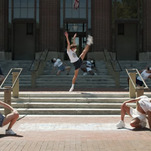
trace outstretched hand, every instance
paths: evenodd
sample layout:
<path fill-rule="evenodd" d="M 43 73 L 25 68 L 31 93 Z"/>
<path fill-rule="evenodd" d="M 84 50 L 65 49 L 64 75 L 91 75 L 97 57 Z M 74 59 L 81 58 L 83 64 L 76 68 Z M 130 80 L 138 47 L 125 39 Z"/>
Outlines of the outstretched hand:
<path fill-rule="evenodd" d="M 64 34 L 67 38 L 68 36 L 68 32 L 66 31 L 65 30 Z"/>
<path fill-rule="evenodd" d="M 77 35 L 77 33 L 75 33 L 73 37 L 73 39 L 75 39 Z"/>

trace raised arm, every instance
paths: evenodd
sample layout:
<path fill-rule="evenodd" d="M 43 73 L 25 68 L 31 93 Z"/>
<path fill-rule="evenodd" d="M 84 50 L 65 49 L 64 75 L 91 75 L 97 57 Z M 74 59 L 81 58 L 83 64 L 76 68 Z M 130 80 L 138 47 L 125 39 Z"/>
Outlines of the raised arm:
<path fill-rule="evenodd" d="M 64 34 L 66 38 L 67 44 L 67 50 L 71 49 L 70 48 L 70 43 L 68 35 L 68 34 L 67 30 Z"/>
<path fill-rule="evenodd" d="M 72 39 L 73 40 L 72 43 L 75 44 L 76 44 L 75 39 L 77 35 L 76 33 L 75 33 Z"/>
<path fill-rule="evenodd" d="M 132 103 L 137 102 L 141 99 L 138 97 L 139 98 L 128 100 L 123 102 L 122 106 L 124 106 L 128 103 Z"/>
<path fill-rule="evenodd" d="M 13 109 L 11 106 L 7 104 L 2 101 L 0 101 L 0 105 L 4 107 L 5 108 L 10 109 L 8 110 L 14 111 L 14 107 Z"/>

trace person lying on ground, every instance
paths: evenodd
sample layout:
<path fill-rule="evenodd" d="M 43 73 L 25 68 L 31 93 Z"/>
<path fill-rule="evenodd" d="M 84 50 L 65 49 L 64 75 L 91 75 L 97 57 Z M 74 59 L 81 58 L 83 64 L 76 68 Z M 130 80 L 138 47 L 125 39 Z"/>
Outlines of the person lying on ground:
<path fill-rule="evenodd" d="M 146 116 L 148 120 L 149 127 L 151 130 L 151 98 L 150 100 L 147 96 L 143 95 L 144 96 L 141 96 L 135 99 L 131 99 L 124 102 L 121 106 L 121 120 L 117 123 L 116 127 L 119 128 L 124 128 L 125 126 L 124 117 L 125 119 L 126 112 L 131 118 L 132 116 L 132 119 L 130 123 L 131 126 L 135 128 L 142 128 L 146 127 Z M 132 108 L 126 104 L 133 103 L 136 102 L 137 106 L 136 104 L 136 109 Z"/>

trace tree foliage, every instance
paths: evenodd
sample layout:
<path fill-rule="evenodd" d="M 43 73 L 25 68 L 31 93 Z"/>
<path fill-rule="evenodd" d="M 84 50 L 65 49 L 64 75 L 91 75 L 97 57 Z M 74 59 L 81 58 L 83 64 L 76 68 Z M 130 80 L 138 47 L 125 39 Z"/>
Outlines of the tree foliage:
<path fill-rule="evenodd" d="M 117 4 L 116 2 L 117 8 L 117 18 L 137 18 L 138 16 L 138 11 L 137 13 L 138 9 L 138 0 L 117 0 Z"/>

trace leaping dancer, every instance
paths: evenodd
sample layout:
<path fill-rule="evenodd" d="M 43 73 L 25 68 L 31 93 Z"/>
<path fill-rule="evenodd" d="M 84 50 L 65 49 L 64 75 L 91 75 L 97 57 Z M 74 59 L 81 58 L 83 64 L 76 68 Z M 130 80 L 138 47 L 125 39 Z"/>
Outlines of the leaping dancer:
<path fill-rule="evenodd" d="M 93 43 L 93 37 L 89 35 L 88 34 L 87 43 L 84 49 L 78 58 L 78 55 L 77 57 L 76 50 L 77 46 L 75 42 L 75 39 L 77 34 L 75 33 L 72 39 L 73 39 L 73 43 L 70 45 L 69 37 L 68 36 L 68 32 L 65 32 L 65 35 L 67 43 L 67 53 L 69 57 L 71 63 L 73 63 L 75 67 L 74 75 L 72 81 L 72 85 L 69 91 L 70 92 L 74 90 L 74 87 L 76 79 L 78 75 L 79 70 L 85 57 L 85 56 L 89 50 L 90 47 Z"/>

